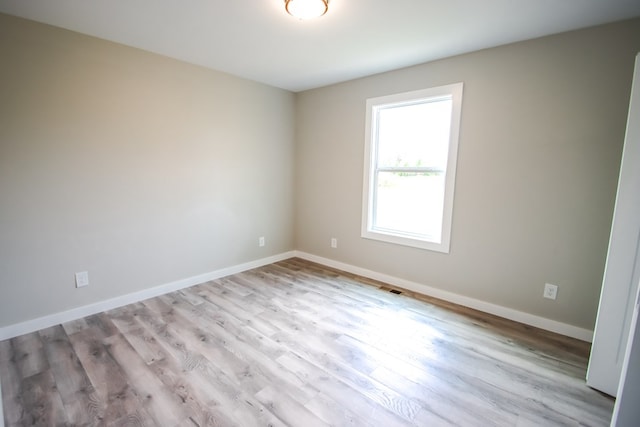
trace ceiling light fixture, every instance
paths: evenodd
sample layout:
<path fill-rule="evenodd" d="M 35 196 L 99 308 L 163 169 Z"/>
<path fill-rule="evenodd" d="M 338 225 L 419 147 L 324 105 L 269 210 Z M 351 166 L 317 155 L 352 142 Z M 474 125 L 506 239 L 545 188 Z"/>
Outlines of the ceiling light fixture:
<path fill-rule="evenodd" d="M 329 0 L 285 0 L 285 10 L 291 15 L 302 20 L 310 19 L 319 17 L 325 14 L 328 10 L 328 4 Z"/>

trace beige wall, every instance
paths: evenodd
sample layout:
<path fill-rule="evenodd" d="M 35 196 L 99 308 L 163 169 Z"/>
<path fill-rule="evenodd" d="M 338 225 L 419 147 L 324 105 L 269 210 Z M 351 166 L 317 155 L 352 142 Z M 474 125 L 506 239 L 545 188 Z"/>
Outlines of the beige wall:
<path fill-rule="evenodd" d="M 582 328 L 593 329 L 611 223 L 635 55 L 640 49 L 640 19 L 481 51 L 298 94 L 296 112 L 296 246 L 299 250 Z M 451 249 L 448 255 L 363 239 L 360 235 L 365 107 L 366 98 L 435 86 L 464 81 L 464 90 Z M 560 285 L 556 302 L 541 298 L 545 281 Z M 339 249 L 330 249 L 330 237 L 338 237 Z"/>
<path fill-rule="evenodd" d="M 292 250 L 294 94 L 116 44 L 0 14 L 0 256 L 0 327 Z M 74 272 L 88 270 L 92 285 L 82 289 L 75 289 Z M 267 247 L 258 249 L 257 237 L 266 236 Z"/>
<path fill-rule="evenodd" d="M 626 119 L 634 54 L 640 50 L 640 19 L 482 51 L 302 93 L 298 95 L 123 46 L 0 14 L 0 327 L 100 301 L 295 249 L 584 328 L 593 328 L 601 282 Z M 366 98 L 460 81 L 465 83 L 451 252 L 447 255 L 360 239 L 365 102 Z M 560 285 L 558 301 L 543 300 L 541 294 L 545 281 Z M 75 290 L 74 272 L 89 270 L 91 286 Z M 338 237 L 339 249 L 329 249 L 329 238 Z M 257 237 L 265 235 L 267 248 L 257 248 Z"/>

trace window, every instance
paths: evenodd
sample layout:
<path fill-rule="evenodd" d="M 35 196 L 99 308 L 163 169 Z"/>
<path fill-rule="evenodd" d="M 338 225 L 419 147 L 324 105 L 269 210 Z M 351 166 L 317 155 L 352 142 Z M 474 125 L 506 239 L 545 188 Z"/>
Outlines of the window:
<path fill-rule="evenodd" d="M 365 149 L 365 168 L 363 202 L 362 237 L 448 253 L 450 240 L 458 137 L 463 83 L 449 85 L 417 91 L 375 98 L 367 99 L 367 119 Z"/>

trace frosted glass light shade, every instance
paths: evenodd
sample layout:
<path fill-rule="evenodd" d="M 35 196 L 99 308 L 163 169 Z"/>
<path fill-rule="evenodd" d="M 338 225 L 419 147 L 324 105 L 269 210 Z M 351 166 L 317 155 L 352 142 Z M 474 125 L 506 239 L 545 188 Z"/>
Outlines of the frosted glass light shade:
<path fill-rule="evenodd" d="M 288 13 L 293 16 L 300 19 L 310 19 L 322 16 L 328 11 L 328 0 L 285 0 L 285 7 Z"/>

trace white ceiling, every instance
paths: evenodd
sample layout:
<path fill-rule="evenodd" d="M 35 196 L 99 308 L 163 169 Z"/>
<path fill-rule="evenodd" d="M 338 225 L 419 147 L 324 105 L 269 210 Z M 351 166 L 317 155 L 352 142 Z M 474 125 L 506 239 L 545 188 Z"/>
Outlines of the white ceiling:
<path fill-rule="evenodd" d="M 328 15 L 315 20 L 299 21 L 284 12 L 284 0 L 0 0 L 0 11 L 124 44 L 293 91 L 304 90 L 485 48 L 589 26 L 640 16 L 640 0 L 330 0 Z"/>

